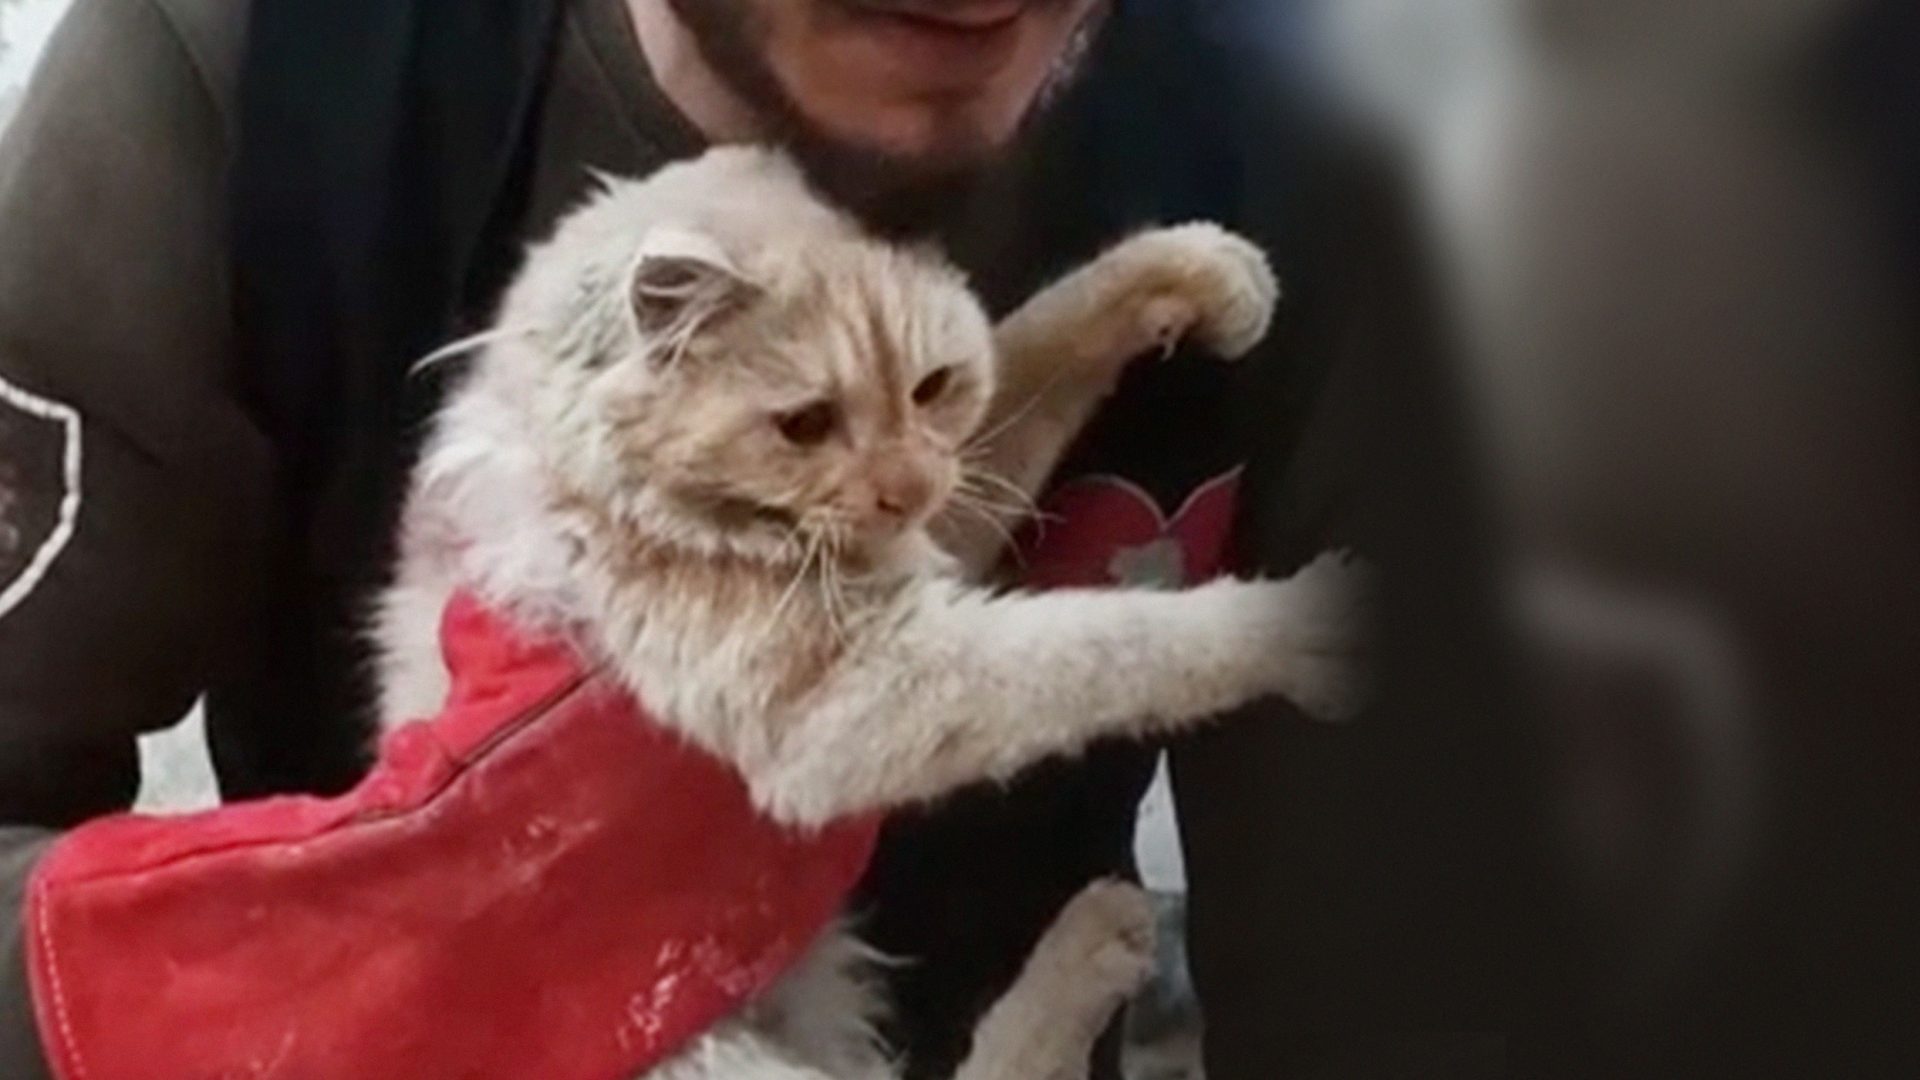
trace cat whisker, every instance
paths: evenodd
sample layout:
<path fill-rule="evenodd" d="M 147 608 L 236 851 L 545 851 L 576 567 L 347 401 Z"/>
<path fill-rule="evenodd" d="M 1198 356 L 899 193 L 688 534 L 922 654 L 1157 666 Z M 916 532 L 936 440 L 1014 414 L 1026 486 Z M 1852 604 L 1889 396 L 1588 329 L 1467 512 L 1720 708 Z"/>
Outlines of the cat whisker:
<path fill-rule="evenodd" d="M 1023 520 L 1034 513 L 1032 507 L 1003 500 L 986 491 L 963 485 L 954 491 L 953 498 L 965 498 L 977 505 L 991 509 L 1011 520 Z"/>
<path fill-rule="evenodd" d="M 1022 516 L 1016 508 L 981 496 L 976 493 L 965 491 L 954 491 L 949 503 L 957 508 L 989 516 L 1001 524 L 1010 526 L 1018 521 Z"/>
<path fill-rule="evenodd" d="M 1001 515 L 994 513 L 976 504 L 972 501 L 957 494 L 950 504 L 957 510 L 966 512 L 981 520 L 1003 539 L 1005 551 L 1011 552 L 1016 562 L 1024 568 L 1026 564 L 1015 536 L 1002 519 Z"/>
<path fill-rule="evenodd" d="M 806 540 L 802 556 L 792 580 L 787 587 L 775 607 L 767 623 L 770 630 L 779 624 L 788 606 L 797 594 L 800 586 L 807 577 L 820 550 L 820 543 L 817 533 Z M 797 540 L 798 526 L 789 531 L 790 538 Z"/>
<path fill-rule="evenodd" d="M 976 434 L 963 445 L 966 450 L 986 446 L 1024 419 L 1054 390 L 1065 377 L 1064 373 L 1056 373 L 1013 412 L 985 431 Z"/>
<path fill-rule="evenodd" d="M 841 541 L 841 524 L 830 516 L 815 514 L 807 520 L 808 545 L 807 553 L 795 582 L 795 587 L 810 578 L 817 589 L 820 608 L 837 640 L 844 642 L 837 594 L 834 588 L 835 568 L 839 560 Z"/>
<path fill-rule="evenodd" d="M 968 469 L 963 471 L 963 483 L 987 484 L 1006 493 L 1016 502 L 1036 512 L 1038 507 L 1033 498 L 1025 489 L 995 472 L 984 469 Z"/>
<path fill-rule="evenodd" d="M 834 534 L 829 541 L 827 557 L 823 559 L 821 581 L 822 597 L 828 619 L 829 626 L 834 634 L 836 642 L 844 646 L 847 642 L 845 599 L 840 573 L 841 554 L 838 534 Z"/>
<path fill-rule="evenodd" d="M 969 514 L 986 525 L 1010 545 L 1015 542 L 1013 534 L 1000 516 L 976 505 L 962 502 L 956 505 L 956 508 Z"/>
<path fill-rule="evenodd" d="M 969 473 L 955 490 L 955 497 L 966 497 L 978 505 L 990 508 L 1013 521 L 1022 522 L 1056 523 L 1064 519 L 1060 515 L 1043 510 L 1023 491 L 1008 482 L 1001 481 L 1006 490 L 1017 496 L 1019 500 L 1017 504 L 1004 501 L 977 487 L 973 481 L 974 475 Z"/>
<path fill-rule="evenodd" d="M 452 342 L 430 353 L 411 366 L 408 372 L 409 376 L 416 376 L 439 364 L 471 353 L 496 342 L 528 335 L 534 332 L 528 327 L 502 326 L 480 332 Z"/>

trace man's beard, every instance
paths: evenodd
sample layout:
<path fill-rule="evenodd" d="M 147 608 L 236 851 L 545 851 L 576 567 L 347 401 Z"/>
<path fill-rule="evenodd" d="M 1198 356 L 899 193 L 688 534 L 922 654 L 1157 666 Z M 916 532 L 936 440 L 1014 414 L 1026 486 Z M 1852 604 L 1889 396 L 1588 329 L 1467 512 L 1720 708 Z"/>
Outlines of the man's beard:
<path fill-rule="evenodd" d="M 1101 3 L 1074 33 L 1075 37 L 1014 135 L 1000 144 L 958 138 L 942 153 L 920 155 L 896 153 L 834 135 L 809 119 L 782 85 L 759 44 L 756 17 L 748 0 L 668 0 L 669 6 L 691 34 L 706 64 L 759 117 L 770 141 L 789 151 L 818 193 L 851 212 L 876 233 L 896 238 L 929 234 L 971 201 L 993 169 L 1025 141 L 1040 113 L 1079 72 L 1091 38 L 1109 5 Z"/>

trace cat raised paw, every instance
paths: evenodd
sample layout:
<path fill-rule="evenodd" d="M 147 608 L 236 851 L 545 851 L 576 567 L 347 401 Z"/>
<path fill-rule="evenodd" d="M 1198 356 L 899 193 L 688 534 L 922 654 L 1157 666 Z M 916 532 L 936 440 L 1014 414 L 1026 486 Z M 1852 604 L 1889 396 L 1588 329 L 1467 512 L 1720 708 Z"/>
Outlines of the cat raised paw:
<path fill-rule="evenodd" d="M 1110 253 L 1116 264 L 1142 275 L 1143 291 L 1137 314 L 1147 337 L 1169 353 L 1182 339 L 1191 338 L 1223 359 L 1239 359 L 1251 351 L 1268 333 L 1281 290 L 1265 253 L 1252 243 L 1214 224 L 1194 223 L 1141 233 L 1125 242 Z"/>

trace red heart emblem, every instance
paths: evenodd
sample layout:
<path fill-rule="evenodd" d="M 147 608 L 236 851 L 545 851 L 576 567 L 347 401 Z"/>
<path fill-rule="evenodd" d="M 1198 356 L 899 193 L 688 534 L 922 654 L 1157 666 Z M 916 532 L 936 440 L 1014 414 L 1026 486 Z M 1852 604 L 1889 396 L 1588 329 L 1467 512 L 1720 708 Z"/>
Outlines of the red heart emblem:
<path fill-rule="evenodd" d="M 1242 471 L 1236 468 L 1200 485 L 1170 517 L 1142 487 L 1117 476 L 1095 475 L 1078 478 L 1056 488 L 1041 502 L 1041 519 L 1023 532 L 1017 550 L 1022 582 L 1036 588 L 1087 587 L 1126 585 L 1171 588 L 1207 581 L 1226 570 Z"/>

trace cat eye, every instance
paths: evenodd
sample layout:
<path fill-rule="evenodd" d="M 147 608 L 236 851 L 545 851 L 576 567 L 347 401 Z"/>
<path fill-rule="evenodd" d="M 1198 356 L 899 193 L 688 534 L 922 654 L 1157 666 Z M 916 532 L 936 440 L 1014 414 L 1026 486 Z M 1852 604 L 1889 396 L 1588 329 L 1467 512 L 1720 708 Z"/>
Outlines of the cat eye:
<path fill-rule="evenodd" d="M 838 411 L 831 402 L 820 401 L 777 417 L 776 423 L 783 436 L 797 446 L 813 446 L 823 442 L 834 430 L 838 422 Z"/>
<path fill-rule="evenodd" d="M 950 386 L 954 375 L 954 369 L 949 366 L 937 369 L 928 375 L 914 388 L 912 396 L 915 403 L 924 406 L 932 403 L 944 395 Z"/>

